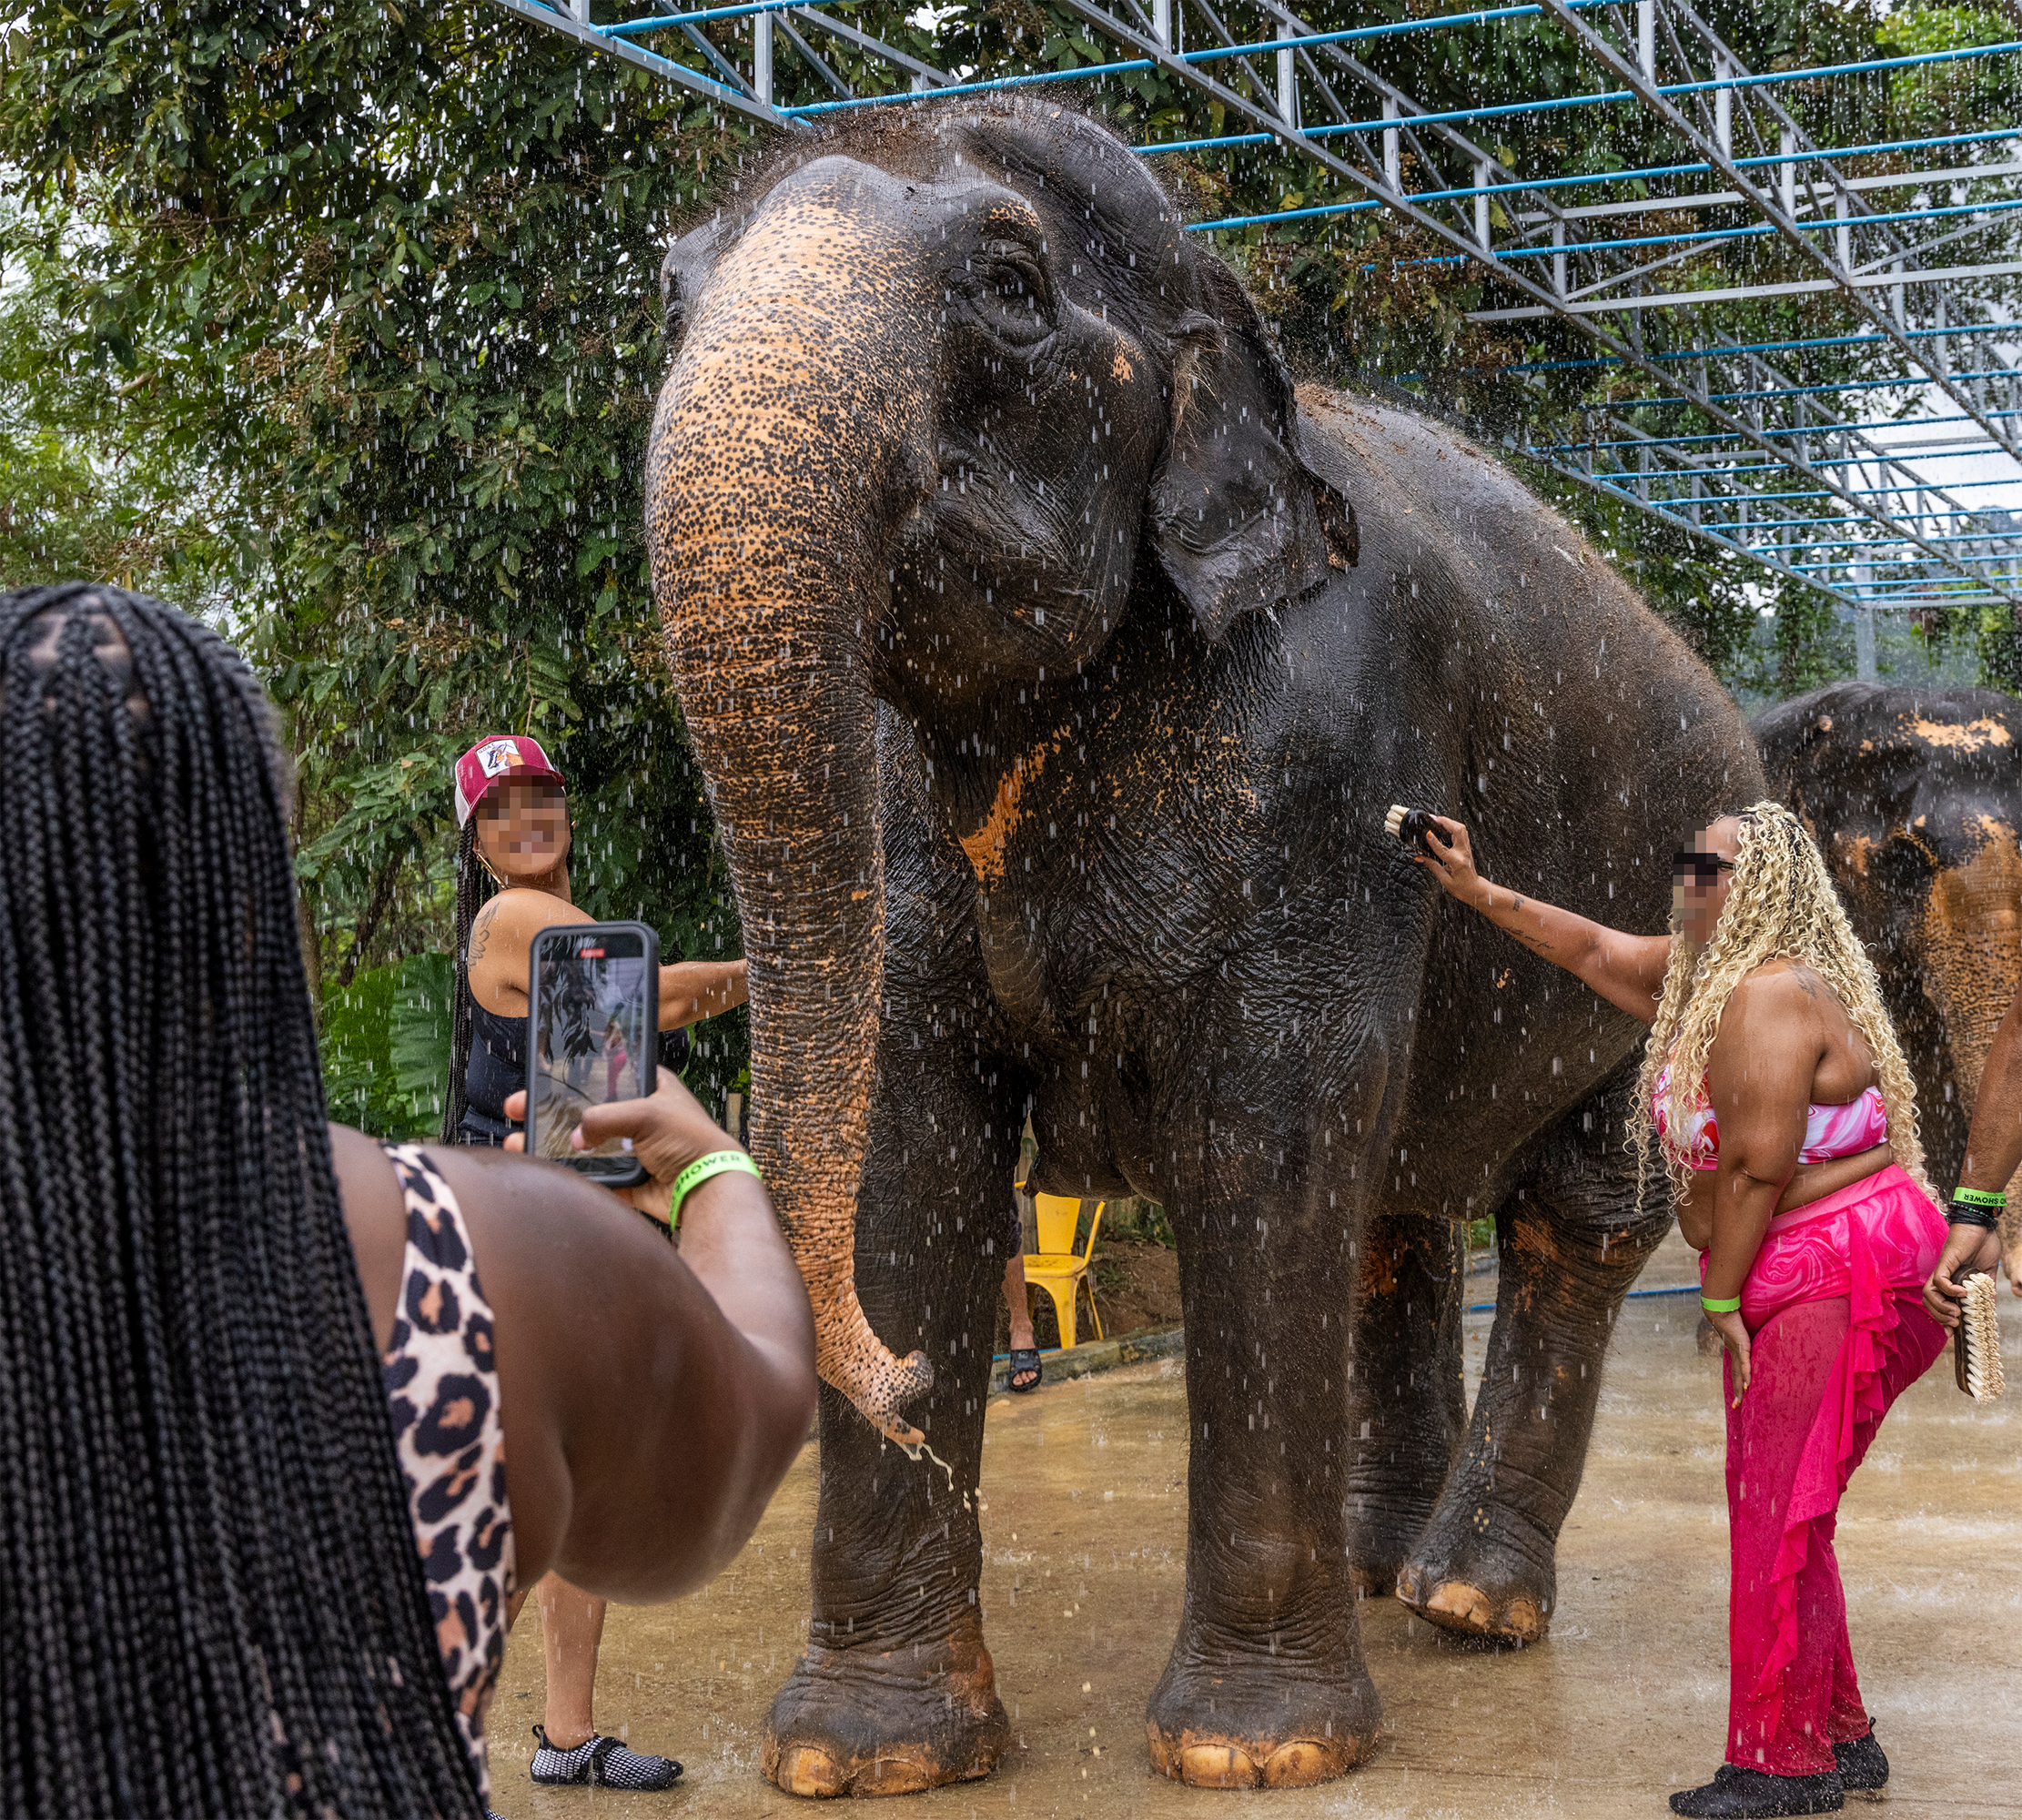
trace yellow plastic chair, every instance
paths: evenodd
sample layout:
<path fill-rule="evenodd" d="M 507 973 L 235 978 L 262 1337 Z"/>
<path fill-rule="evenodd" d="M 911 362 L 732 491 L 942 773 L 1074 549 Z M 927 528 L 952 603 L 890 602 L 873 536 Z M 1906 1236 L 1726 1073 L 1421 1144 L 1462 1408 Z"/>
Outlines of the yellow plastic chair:
<path fill-rule="evenodd" d="M 1104 1337 L 1087 1270 L 1105 1201 L 1096 1201 L 1085 1246 L 1077 1252 L 1074 1248 L 1081 1205 L 1078 1198 L 1043 1194 L 1034 1196 L 1038 1250 L 1023 1258 L 1026 1284 L 1047 1292 L 1056 1309 L 1062 1348 L 1077 1344 L 1077 1305 L 1085 1291 L 1096 1339 Z"/>

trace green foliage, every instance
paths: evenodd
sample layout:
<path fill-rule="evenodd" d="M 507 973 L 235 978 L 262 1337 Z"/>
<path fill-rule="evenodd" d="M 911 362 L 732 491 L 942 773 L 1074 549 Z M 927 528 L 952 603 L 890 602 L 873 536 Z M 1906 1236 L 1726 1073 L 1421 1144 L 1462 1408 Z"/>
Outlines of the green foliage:
<path fill-rule="evenodd" d="M 362 971 L 325 997 L 321 1038 L 324 1080 L 331 1117 L 379 1137 L 403 1139 L 433 1135 L 440 1123 L 443 1086 L 450 1055 L 450 1013 L 454 972 L 447 956 L 420 953 L 392 966 Z"/>
<path fill-rule="evenodd" d="M 1140 1242 L 1156 1244 L 1168 1249 L 1175 1249 L 1177 1242 L 1169 1219 L 1163 1205 L 1137 1196 L 1109 1201 L 1104 1214 L 1104 1228 L 1127 1236 Z"/>
<path fill-rule="evenodd" d="M 408 956 L 446 948 L 451 903 L 450 761 L 483 732 L 529 731 L 551 745 L 572 785 L 575 896 L 594 913 L 651 921 L 670 954 L 739 952 L 736 915 L 659 644 L 642 536 L 642 446 L 662 362 L 656 268 L 674 215 L 703 204 L 739 159 L 743 138 L 645 75 L 479 5 L 424 11 L 373 0 L 116 1 L 85 13 L 37 0 L 9 32 L 0 86 L 0 159 L 14 166 L 44 248 L 64 224 L 84 224 L 32 270 L 36 315 L 23 335 L 60 350 L 70 417 L 104 438 L 155 439 L 157 464 L 136 489 L 156 509 L 193 495 L 258 501 L 259 577 L 239 575 L 212 545 L 199 551 L 209 586 L 171 593 L 223 622 L 263 668 L 298 757 L 299 869 L 311 965 L 336 997 Z M 58 442 L 37 498 L 43 570 L 122 572 L 96 531 L 58 547 L 49 525 L 78 522 L 79 476 L 94 465 Z M 709 1032 L 707 1077 L 733 1078 L 744 1063 L 741 1019 Z M 345 1057 L 381 1053 L 354 1032 L 369 1012 L 344 997 Z M 162 400 L 154 419 L 136 420 L 134 399 Z"/>

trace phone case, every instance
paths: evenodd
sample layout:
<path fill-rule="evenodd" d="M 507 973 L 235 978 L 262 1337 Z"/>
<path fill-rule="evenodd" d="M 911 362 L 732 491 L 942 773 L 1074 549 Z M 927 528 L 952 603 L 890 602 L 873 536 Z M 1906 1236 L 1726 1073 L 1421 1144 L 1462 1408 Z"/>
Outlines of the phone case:
<path fill-rule="evenodd" d="M 540 1156 L 536 1120 L 539 1099 L 538 1006 L 544 955 L 551 944 L 601 935 L 622 935 L 640 938 L 645 967 L 645 1003 L 648 1040 L 640 1064 L 641 1097 L 651 1097 L 657 1084 L 659 950 L 657 934 L 649 926 L 634 920 L 605 923 L 557 925 L 538 933 L 531 945 L 528 992 L 526 1155 Z M 597 1184 L 615 1188 L 637 1186 L 648 1179 L 645 1169 L 635 1158 L 570 1156 L 562 1161 Z"/>

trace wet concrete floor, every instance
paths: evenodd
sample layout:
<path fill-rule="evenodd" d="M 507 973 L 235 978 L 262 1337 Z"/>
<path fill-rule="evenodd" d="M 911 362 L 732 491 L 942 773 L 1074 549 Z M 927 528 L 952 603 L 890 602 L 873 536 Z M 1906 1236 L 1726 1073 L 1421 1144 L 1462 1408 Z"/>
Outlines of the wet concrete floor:
<path fill-rule="evenodd" d="M 895 1800 L 904 1811 L 956 1820 L 1087 1820 L 1099 1816 L 1202 1816 L 1259 1803 L 1273 1820 L 1331 1816 L 1660 1816 L 1668 1791 L 1705 1780 L 1722 1754 L 1725 1704 L 1726 1548 L 1717 1360 L 1695 1350 L 1696 1301 L 1690 1295 L 1630 1300 L 1611 1350 L 1587 1473 L 1560 1543 L 1560 1603 L 1549 1642 L 1522 1652 L 1487 1652 L 1455 1643 L 1384 1599 L 1363 1605 L 1365 1642 L 1391 1734 L 1373 1761 L 1344 1780 L 1315 1789 L 1238 1795 L 1173 1786 L 1148 1775 L 1141 1713 L 1170 1645 L 1184 1580 L 1186 1417 L 1178 1360 L 1145 1364 L 989 1404 L 984 1485 L 986 1625 L 1016 1744 L 990 1780 Z M 1838 1544 L 1863 1689 L 1895 1769 L 1889 1793 L 1897 1816 L 2022 1815 L 2022 1308 L 2003 1289 L 2009 1398 L 1978 1410 L 1954 1388 L 1948 1354 L 1896 1407 L 1844 1502 Z M 688 1765 L 682 1781 L 663 1795 L 535 1787 L 526 1776 L 543 1684 L 536 1613 L 531 1601 L 511 1644 L 492 1718 L 493 1805 L 511 1820 L 638 1820 L 686 1814 L 731 1820 L 812 1813 L 758 1777 L 764 1714 L 804 1634 L 816 1456 L 810 1444 L 733 1569 L 700 1594 L 668 1607 L 611 1611 L 598 1691 L 599 1724 Z M 1688 1283 L 1691 1257 L 1673 1234 L 1638 1287 Z M 1478 1371 L 1490 1316 L 1467 1319 L 1469 1367 Z M 1471 1300 L 1492 1299 L 1493 1277 L 1475 1279 Z"/>

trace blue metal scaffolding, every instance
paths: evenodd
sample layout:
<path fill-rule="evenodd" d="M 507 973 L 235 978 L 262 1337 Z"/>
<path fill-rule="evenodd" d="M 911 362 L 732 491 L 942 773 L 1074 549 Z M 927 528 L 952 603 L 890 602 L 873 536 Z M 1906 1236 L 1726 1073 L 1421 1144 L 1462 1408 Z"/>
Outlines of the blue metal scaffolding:
<path fill-rule="evenodd" d="M 1482 326 L 1556 320 L 1589 346 L 1581 359 L 1514 363 L 1503 377 L 1532 394 L 1524 421 L 1555 426 L 1508 445 L 1548 470 L 1828 596 L 1853 620 L 1860 671 L 1874 673 L 1874 613 L 2021 606 L 2022 490 L 2022 125 L 1841 145 L 1818 144 L 1785 103 L 1802 91 L 2022 57 L 2022 39 L 1789 70 L 1751 72 L 1684 0 L 1545 0 L 1344 30 L 1318 30 L 1276 0 L 1220 0 L 1253 22 L 1245 37 L 1207 0 L 1062 0 L 1109 57 L 1079 69 L 994 73 L 943 70 L 831 15 L 834 0 L 763 0 L 684 11 L 660 0 L 599 0 L 621 16 L 592 24 L 589 0 L 493 0 L 516 14 L 645 67 L 716 105 L 791 133 L 828 113 L 963 94 L 1163 73 L 1220 129 L 1143 142 L 1146 156 L 1277 146 L 1296 154 L 1343 197 L 1191 224 L 1198 232 L 1246 231 L 1386 210 L 1440 244 L 1434 261 L 1470 264 L 1485 278 Z M 1595 87 L 1515 103 L 1432 111 L 1358 58 L 1359 47 L 1413 34 L 1487 32 L 1521 18 L 1553 20 L 1589 62 Z M 1481 136 L 1498 121 L 1609 109 L 1663 144 L 1663 161 L 1588 174 L 1525 176 Z M 1833 311 L 1834 332 L 1763 340 L 1748 307 L 1784 298 L 1812 298 Z M 824 99 L 785 106 L 773 78 L 779 43 L 824 90 Z M 825 56 L 839 43 L 890 73 L 875 92 L 860 92 Z M 1815 351 L 1859 360 L 1861 377 L 1806 384 L 1792 369 Z M 1547 389 L 1578 384 L 1606 401 L 1565 411 Z M 736 21 L 737 60 L 703 32 Z M 1775 266 L 1764 282 L 1734 267 L 1737 255 Z M 1631 374 L 1643 385 L 1637 397 L 1604 397 Z"/>

